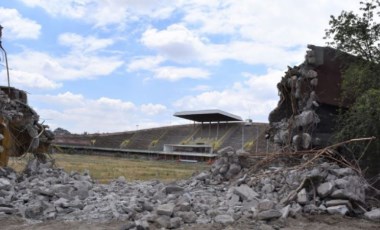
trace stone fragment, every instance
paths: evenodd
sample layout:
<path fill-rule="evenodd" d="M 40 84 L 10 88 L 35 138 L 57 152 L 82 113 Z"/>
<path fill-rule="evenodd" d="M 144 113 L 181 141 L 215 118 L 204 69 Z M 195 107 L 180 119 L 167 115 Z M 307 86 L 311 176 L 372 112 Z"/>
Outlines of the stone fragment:
<path fill-rule="evenodd" d="M 175 205 L 171 203 L 167 203 L 169 204 L 163 204 L 158 206 L 156 211 L 158 215 L 160 215 L 171 216 L 173 212 Z"/>
<path fill-rule="evenodd" d="M 286 205 L 288 206 L 283 207 L 281 210 L 282 215 L 281 218 L 285 219 L 289 216 L 290 210 L 290 205 Z"/>
<path fill-rule="evenodd" d="M 205 172 L 202 172 L 196 176 L 195 179 L 200 180 L 204 180 L 210 176 L 209 173 Z"/>
<path fill-rule="evenodd" d="M 197 224 L 207 224 L 211 222 L 211 218 L 210 218 L 206 216 L 200 216 L 196 221 Z"/>
<path fill-rule="evenodd" d="M 271 184 L 266 184 L 262 187 L 261 192 L 268 194 L 266 193 L 272 193 L 274 191 L 275 187 Z"/>
<path fill-rule="evenodd" d="M 169 227 L 167 228 L 171 229 L 175 229 L 180 227 L 181 223 L 181 218 L 179 217 L 173 217 L 175 218 L 171 218 L 169 223 Z"/>
<path fill-rule="evenodd" d="M 380 222 L 380 208 L 376 208 L 378 209 L 374 209 L 365 213 L 364 215 L 365 217 L 366 218 L 372 221 L 376 221 Z"/>
<path fill-rule="evenodd" d="M 327 183 L 323 183 L 318 186 L 317 191 L 318 195 L 323 198 L 329 195 L 330 195 L 333 190 L 334 186 L 334 183 L 330 182 L 325 182 Z"/>
<path fill-rule="evenodd" d="M 344 176 L 355 175 L 355 172 L 350 168 L 339 168 L 337 169 L 332 169 L 331 171 L 336 175 L 342 177 Z"/>
<path fill-rule="evenodd" d="M 143 220 L 137 220 L 135 221 L 136 229 L 137 230 L 147 230 L 151 229 L 149 227 L 149 223 L 147 221 Z"/>
<path fill-rule="evenodd" d="M 154 209 L 153 204 L 149 203 L 151 202 L 145 201 L 142 206 L 143 209 L 150 212 L 150 211 L 154 211 L 152 210 Z"/>
<path fill-rule="evenodd" d="M 178 212 L 177 215 L 182 218 L 182 220 L 186 223 L 195 223 L 198 217 L 197 216 L 193 211 L 188 211 L 190 212 Z"/>
<path fill-rule="evenodd" d="M 229 224 L 234 222 L 234 220 L 232 216 L 225 214 L 221 215 L 217 215 L 214 219 L 215 222 L 218 223 L 225 224 L 223 225 Z"/>
<path fill-rule="evenodd" d="M 238 195 L 234 194 L 233 193 L 228 201 L 227 199 L 227 204 L 230 206 L 234 206 L 238 204 L 240 201 L 239 202 L 240 197 Z"/>
<path fill-rule="evenodd" d="M 316 78 L 318 75 L 316 71 L 311 69 L 312 70 L 307 71 L 305 75 L 306 78 Z"/>
<path fill-rule="evenodd" d="M 316 87 L 318 84 L 318 80 L 319 79 L 315 78 L 311 80 L 310 83 L 312 86 Z"/>
<path fill-rule="evenodd" d="M 219 170 L 220 175 L 221 174 L 224 174 L 228 171 L 229 167 L 227 164 L 222 166 L 221 166 Z"/>
<path fill-rule="evenodd" d="M 11 184 L 9 180 L 5 178 L 0 178 L 0 190 L 9 190 L 11 188 Z"/>
<path fill-rule="evenodd" d="M 327 208 L 327 212 L 331 214 L 338 214 L 343 216 L 347 214 L 349 211 L 346 205 L 340 205 L 336 206 L 332 206 Z"/>
<path fill-rule="evenodd" d="M 172 219 L 168 216 L 158 216 L 156 220 L 155 221 L 159 226 L 165 228 L 169 228 L 170 224 L 170 219 Z"/>
<path fill-rule="evenodd" d="M 29 205 L 25 210 L 25 217 L 28 218 L 32 219 L 36 219 L 41 215 L 43 211 L 43 207 L 41 203 L 41 202 L 36 201 L 36 202 L 29 204 Z"/>
<path fill-rule="evenodd" d="M 341 179 L 337 179 L 334 181 L 334 185 L 335 184 L 337 188 L 341 189 L 346 187 L 348 183 L 348 181 L 344 179 L 340 178 Z"/>
<path fill-rule="evenodd" d="M 219 210 L 217 209 L 211 209 L 206 211 L 207 216 L 214 218 L 216 216 L 221 214 Z"/>
<path fill-rule="evenodd" d="M 238 187 L 234 187 L 234 188 L 233 192 L 239 196 L 242 200 L 252 200 L 257 197 L 258 197 L 258 194 L 251 188 L 248 185 L 244 184 L 243 184 Z"/>
<path fill-rule="evenodd" d="M 17 212 L 18 211 L 14 208 L 10 207 L 0 207 L 0 213 L 11 214 L 13 214 Z"/>
<path fill-rule="evenodd" d="M 122 230 L 128 230 L 132 229 L 136 227 L 136 223 L 131 221 L 129 222 L 128 222 L 122 225 L 123 226 L 119 229 Z M 137 221 L 135 222 L 139 222 L 141 221 Z"/>
<path fill-rule="evenodd" d="M 346 200 L 339 199 L 335 200 L 332 200 L 326 201 L 325 206 L 326 204 L 326 207 L 336 206 L 340 205 L 344 205 L 350 208 L 352 208 L 352 206 L 349 200 Z"/>
<path fill-rule="evenodd" d="M 314 214 L 318 212 L 318 207 L 313 204 L 308 204 L 303 207 L 303 212 L 306 213 Z"/>
<path fill-rule="evenodd" d="M 320 122 L 320 120 L 318 116 L 315 112 L 311 110 L 306 110 L 308 111 L 304 111 L 300 114 L 295 116 L 295 124 L 297 127 L 301 127 L 306 126 L 311 124 L 315 124 Z"/>
<path fill-rule="evenodd" d="M 168 185 L 170 186 L 166 186 L 165 189 L 166 194 L 172 194 L 179 193 L 183 192 L 184 189 L 182 187 L 173 185 Z"/>
<path fill-rule="evenodd" d="M 259 212 L 268 210 L 273 209 L 273 208 L 275 205 L 275 203 L 273 201 L 266 199 L 265 200 L 259 201 L 257 208 Z"/>
<path fill-rule="evenodd" d="M 297 203 L 295 203 L 290 206 L 290 210 L 288 211 L 290 211 L 290 215 L 292 216 L 296 216 L 297 214 L 301 213 L 302 209 L 302 206 Z"/>
<path fill-rule="evenodd" d="M 308 199 L 307 193 L 305 188 L 304 188 L 298 192 L 297 195 L 297 202 L 300 204 L 304 204 L 308 203 L 309 200 Z"/>
<path fill-rule="evenodd" d="M 260 220 L 268 220 L 272 219 L 279 218 L 283 215 L 282 214 L 281 212 L 277 210 L 272 209 L 270 210 L 263 211 L 258 213 L 257 218 Z"/>
<path fill-rule="evenodd" d="M 311 143 L 312 139 L 310 135 L 311 134 L 306 133 L 302 133 L 302 148 L 305 149 L 309 149 L 311 147 Z"/>

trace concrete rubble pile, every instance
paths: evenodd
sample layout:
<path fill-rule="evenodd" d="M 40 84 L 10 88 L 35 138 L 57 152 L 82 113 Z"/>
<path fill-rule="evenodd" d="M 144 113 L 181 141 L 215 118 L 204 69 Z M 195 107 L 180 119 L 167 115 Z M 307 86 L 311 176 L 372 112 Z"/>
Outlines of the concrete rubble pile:
<path fill-rule="evenodd" d="M 268 135 L 274 142 L 280 146 L 290 146 L 295 150 L 309 149 L 313 147 L 318 147 L 327 146 L 330 142 L 331 134 L 335 125 L 336 117 L 338 113 L 338 108 L 346 108 L 350 105 L 345 101 L 340 100 L 342 75 L 341 70 L 343 66 L 348 66 L 355 58 L 348 54 L 342 53 L 329 47 L 322 47 L 309 45 L 303 63 L 297 66 L 289 67 L 285 74 L 277 85 L 278 91 L 280 98 L 277 107 L 269 114 L 270 128 Z"/>
<path fill-rule="evenodd" d="M 58 220 L 73 221 L 77 220 L 98 221 L 120 220 L 125 222 L 121 229 L 149 229 L 160 228 L 177 229 L 188 225 L 216 223 L 223 225 L 228 225 L 241 218 L 247 218 L 260 223 L 270 220 L 292 218 L 303 213 L 325 213 L 355 216 L 364 216 L 370 220 L 380 221 L 380 209 L 367 206 L 365 193 L 366 183 L 351 168 L 341 168 L 335 164 L 326 162 L 307 169 L 290 169 L 278 167 L 268 167 L 255 174 L 250 173 L 246 165 L 246 156 L 236 153 L 231 147 L 220 151 L 221 156 L 210 169 L 188 179 L 169 184 L 157 181 L 129 182 L 122 177 L 108 184 L 99 184 L 93 181 L 87 172 L 80 174 L 75 172 L 69 173 L 52 166 L 51 162 L 44 164 L 31 160 L 23 174 L 18 175 L 8 168 L 0 169 L 0 215 L 15 215 L 34 220 Z"/>

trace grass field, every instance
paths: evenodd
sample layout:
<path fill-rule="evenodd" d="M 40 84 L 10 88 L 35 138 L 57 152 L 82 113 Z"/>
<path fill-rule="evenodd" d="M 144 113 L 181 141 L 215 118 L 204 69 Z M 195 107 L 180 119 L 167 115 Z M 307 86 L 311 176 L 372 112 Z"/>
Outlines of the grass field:
<path fill-rule="evenodd" d="M 87 169 L 89 171 L 92 178 L 100 183 L 107 183 L 112 180 L 116 179 L 120 176 L 124 176 L 128 180 L 152 180 L 156 179 L 167 182 L 190 177 L 194 173 L 207 169 L 210 166 L 205 163 L 181 163 L 173 161 L 163 161 L 149 160 L 131 159 L 116 157 L 85 155 L 62 154 L 54 154 L 53 157 L 55 160 L 57 167 L 63 168 L 65 171 L 69 172 L 73 171 L 82 172 Z M 11 158 L 8 165 L 17 171 L 21 171 L 25 165 L 28 157 L 21 159 Z"/>

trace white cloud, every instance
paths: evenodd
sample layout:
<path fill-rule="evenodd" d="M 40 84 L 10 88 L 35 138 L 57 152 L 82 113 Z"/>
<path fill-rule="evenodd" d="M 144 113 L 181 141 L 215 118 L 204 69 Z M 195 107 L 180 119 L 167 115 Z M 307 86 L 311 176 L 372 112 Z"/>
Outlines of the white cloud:
<path fill-rule="evenodd" d="M 96 27 L 104 27 L 108 25 L 117 25 L 123 28 L 127 22 L 135 21 L 142 17 L 147 17 L 159 19 L 168 18 L 175 9 L 175 4 L 170 0 L 157 1 L 153 0 L 127 0 L 109 1 L 87 0 L 22 0 L 27 6 L 34 7 L 40 7 L 50 14 L 56 17 L 64 17 L 82 20 L 92 24 Z"/>
<path fill-rule="evenodd" d="M 145 114 L 149 115 L 150 116 L 156 115 L 160 113 L 165 112 L 167 110 L 166 106 L 165 106 L 161 104 L 154 104 L 150 103 L 148 104 L 142 104 L 141 107 L 141 111 Z"/>
<path fill-rule="evenodd" d="M 241 73 L 248 79 L 243 82 L 237 82 L 230 87 L 225 88 L 224 90 L 218 91 L 214 90 L 201 93 L 197 95 L 192 95 L 184 97 L 176 101 L 173 105 L 179 110 L 189 110 L 212 109 L 221 109 L 241 116 L 244 118 L 250 116 L 256 121 L 267 122 L 267 118 L 270 111 L 274 109 L 278 101 L 276 83 L 279 82 L 283 75 L 283 71 L 275 70 L 268 70 L 268 73 L 264 75 L 256 75 L 245 73 Z"/>
<path fill-rule="evenodd" d="M 0 21 L 2 26 L 4 27 L 3 36 L 7 38 L 16 39 L 22 39 L 26 38 L 31 39 L 36 39 L 40 36 L 41 25 L 31 19 L 25 18 L 15 9 L 9 9 L 0 7 Z"/>
<path fill-rule="evenodd" d="M 107 57 L 92 55 L 68 54 L 67 56 L 59 57 L 54 57 L 45 53 L 33 51 L 24 51 L 24 52 L 14 55 L 9 56 L 10 67 L 14 70 L 19 71 L 21 70 L 33 74 L 39 74 L 52 81 L 59 82 L 65 80 L 73 80 L 83 78 L 89 79 L 107 75 L 111 73 L 124 63 L 116 57 Z"/>
<path fill-rule="evenodd" d="M 165 67 L 159 67 L 155 69 L 154 70 L 155 74 L 154 78 L 167 80 L 172 81 L 177 81 L 185 78 L 198 79 L 206 79 L 211 74 L 207 71 L 199 68 L 185 67 L 163 66 Z"/>
<path fill-rule="evenodd" d="M 58 39 L 61 45 L 69 46 L 70 50 L 67 54 L 60 56 L 53 56 L 47 53 L 30 50 L 26 50 L 17 54 L 9 55 L 10 68 L 14 70 L 13 73 L 19 73 L 22 71 L 24 76 L 27 75 L 31 77 L 25 78 L 18 77 L 18 84 L 23 85 L 32 86 L 41 88 L 52 89 L 61 86 L 61 82 L 66 80 L 87 79 L 93 79 L 101 76 L 105 76 L 110 74 L 123 64 L 121 57 L 117 55 L 106 55 L 100 54 L 103 50 L 115 42 L 111 39 L 100 39 L 93 36 L 84 37 L 77 34 L 70 33 L 60 34 Z M 30 80 L 35 79 L 35 81 Z"/>
<path fill-rule="evenodd" d="M 105 48 L 113 44 L 114 44 L 114 40 L 110 39 L 100 39 L 93 36 L 84 37 L 78 34 L 72 33 L 65 33 L 60 35 L 59 34 L 58 40 L 61 45 L 65 45 L 70 47 L 74 51 L 82 53 L 83 52 L 85 53 L 97 51 Z"/>
<path fill-rule="evenodd" d="M 128 64 L 127 69 L 128 71 L 133 72 L 131 71 L 146 70 L 152 70 L 165 60 L 162 56 L 147 56 L 143 57 L 137 57 L 135 58 Z"/>
<path fill-rule="evenodd" d="M 137 121 L 139 121 L 141 114 L 138 113 L 138 110 L 134 103 L 118 99 L 103 97 L 96 99 L 89 99 L 80 94 L 74 94 L 70 92 L 66 92 L 58 95 L 32 95 L 29 97 L 32 102 L 29 104 L 36 104 L 33 101 L 39 101 L 39 103 L 46 103 L 50 107 L 55 109 L 36 109 L 42 119 L 46 119 L 48 124 L 54 129 L 60 126 L 72 132 L 81 133 L 84 131 L 90 132 L 107 131 L 122 131 L 134 129 Z"/>
<path fill-rule="evenodd" d="M 159 121 L 154 120 L 154 116 L 160 115 L 172 117 L 167 113 L 167 109 L 165 105 L 159 104 L 149 103 L 137 105 L 131 102 L 113 98 L 103 97 L 96 99 L 90 99 L 80 94 L 75 94 L 71 92 L 67 92 L 55 95 L 29 95 L 32 106 L 37 101 L 48 106 L 49 109 L 36 108 L 42 120 L 46 120 L 46 123 L 53 129 L 61 127 L 75 133 L 83 133 L 84 131 L 92 133 L 99 132 L 112 132 L 134 130 L 138 124 L 139 129 L 157 127 L 170 123 L 170 121 L 163 119 Z"/>
<path fill-rule="evenodd" d="M 173 61 L 181 63 L 192 61 L 205 64 L 218 64 L 224 60 L 234 60 L 250 64 L 263 64 L 272 67 L 280 67 L 290 63 L 294 64 L 298 60 L 303 56 L 305 47 L 299 47 L 296 49 L 287 49 L 267 43 L 260 43 L 253 41 L 231 41 L 219 44 L 211 43 L 205 38 L 197 36 L 194 31 L 191 31 L 182 25 L 174 24 L 165 29 L 160 31 L 154 28 L 147 29 L 142 35 L 141 42 L 146 46 L 157 51 L 159 55 L 163 56 Z"/>
<path fill-rule="evenodd" d="M 54 89 L 58 88 L 62 86 L 62 84 L 54 82 L 55 81 L 50 80 L 44 76 L 40 74 L 27 72 L 16 70 L 10 70 L 10 84 L 17 87 L 22 88 L 35 88 L 50 89 Z M 1 76 L 7 76 L 5 70 L 2 70 L 0 73 Z M 7 85 L 7 80 L 2 78 L 3 85 Z"/>
<path fill-rule="evenodd" d="M 85 100 L 84 96 L 80 94 L 74 94 L 70 92 L 64 92 L 66 93 L 61 93 L 57 95 L 46 95 L 42 97 L 43 96 L 37 96 L 37 98 L 45 102 L 52 104 L 57 104 L 61 106 L 68 107 L 80 107 L 85 106 L 86 103 Z"/>
<path fill-rule="evenodd" d="M 150 28 L 145 31 L 142 35 L 141 42 L 146 46 L 150 48 L 156 49 L 160 54 L 170 59 L 178 61 L 184 61 L 195 58 L 200 55 L 200 51 L 204 46 L 200 38 L 193 34 L 193 32 L 189 30 L 184 26 L 179 24 L 174 24 L 169 26 L 164 30 L 159 31 L 154 28 Z"/>
<path fill-rule="evenodd" d="M 212 87 L 208 85 L 198 85 L 196 86 L 192 88 L 191 87 L 191 91 L 207 91 L 211 90 Z"/>
<path fill-rule="evenodd" d="M 86 9 L 86 5 L 91 3 L 93 1 L 89 0 L 64 0 L 66 1 L 58 0 L 20 0 L 26 4 L 27 6 L 34 7 L 39 7 L 43 8 L 46 12 L 54 16 L 65 16 L 71 18 L 80 18 L 85 16 Z"/>
<path fill-rule="evenodd" d="M 270 0 L 266 1 L 254 0 L 242 0 L 237 3 L 233 0 L 215 1 L 202 1 L 195 0 L 191 1 L 185 1 L 182 7 L 185 12 L 184 21 L 187 25 L 193 25 L 201 34 L 225 34 L 232 35 L 236 38 L 242 38 L 261 43 L 266 43 L 277 46 L 285 47 L 289 47 L 314 43 L 318 44 L 322 42 L 324 30 L 328 25 L 329 16 L 339 14 L 342 9 L 349 10 L 358 9 L 359 1 L 355 0 L 339 1 L 341 0 L 324 0 L 309 2 L 301 0 L 283 1 L 285 0 Z"/>

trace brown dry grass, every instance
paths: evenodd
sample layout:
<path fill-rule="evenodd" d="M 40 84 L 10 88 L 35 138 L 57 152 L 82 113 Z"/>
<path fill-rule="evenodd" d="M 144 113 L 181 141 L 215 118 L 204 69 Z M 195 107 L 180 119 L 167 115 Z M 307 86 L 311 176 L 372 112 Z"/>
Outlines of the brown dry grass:
<path fill-rule="evenodd" d="M 54 154 L 53 157 L 55 160 L 57 167 L 63 168 L 65 171 L 69 172 L 73 171 L 82 172 L 85 170 L 89 170 L 91 177 L 101 183 L 107 183 L 112 180 L 116 179 L 120 176 L 124 176 L 128 180 L 155 180 L 155 179 L 168 182 L 181 179 L 185 179 L 191 176 L 193 173 L 207 169 L 209 166 L 205 163 L 181 163 L 173 161 L 162 161 L 150 160 L 132 159 L 116 157 L 87 155 L 65 154 Z M 13 158 L 10 159 L 9 166 L 17 171 L 21 171 L 25 166 L 28 156 L 21 159 Z"/>

